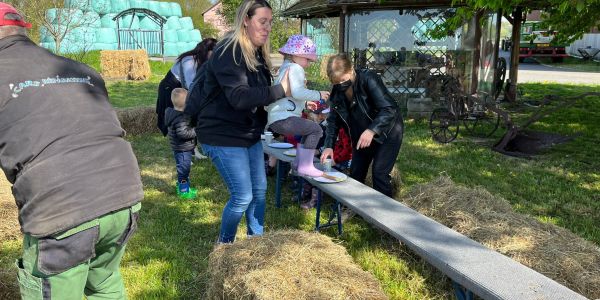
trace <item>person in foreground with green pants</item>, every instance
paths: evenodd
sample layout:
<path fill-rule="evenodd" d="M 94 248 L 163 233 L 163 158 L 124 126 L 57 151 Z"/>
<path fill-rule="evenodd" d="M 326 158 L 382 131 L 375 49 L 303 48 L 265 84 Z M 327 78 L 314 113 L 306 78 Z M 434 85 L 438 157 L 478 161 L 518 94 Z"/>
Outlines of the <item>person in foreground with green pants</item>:
<path fill-rule="evenodd" d="M 19 221 L 24 237 L 22 258 L 16 262 L 22 299 L 40 299 L 81 300 L 84 295 L 89 299 L 126 299 L 126 294 L 119 268 L 126 244 L 137 227 L 137 220 L 143 193 L 139 169 L 130 144 L 123 139 L 124 132 L 109 101 L 104 81 L 99 74 L 86 65 L 55 55 L 32 42 L 26 35 L 26 29 L 31 27 L 12 6 L 0 1 L 0 114 L 0 165 L 11 185 L 19 212 Z"/>

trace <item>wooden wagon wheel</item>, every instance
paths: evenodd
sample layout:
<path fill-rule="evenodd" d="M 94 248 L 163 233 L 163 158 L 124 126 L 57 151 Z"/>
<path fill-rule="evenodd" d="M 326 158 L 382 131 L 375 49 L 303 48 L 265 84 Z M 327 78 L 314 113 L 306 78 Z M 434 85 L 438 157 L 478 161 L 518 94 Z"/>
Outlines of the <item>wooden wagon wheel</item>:
<path fill-rule="evenodd" d="M 429 124 L 430 129 L 433 139 L 438 142 L 443 143 L 448 143 L 452 141 L 457 137 L 459 129 L 459 124 L 457 115 L 450 111 L 446 108 L 435 108 L 430 117 Z"/>
<path fill-rule="evenodd" d="M 489 106 L 496 104 L 487 103 L 488 99 L 478 99 L 472 96 L 467 96 L 467 113 L 462 118 L 464 126 L 470 135 L 481 138 L 485 138 L 490 136 L 498 129 L 500 122 L 500 117 L 496 109 L 493 109 Z"/>

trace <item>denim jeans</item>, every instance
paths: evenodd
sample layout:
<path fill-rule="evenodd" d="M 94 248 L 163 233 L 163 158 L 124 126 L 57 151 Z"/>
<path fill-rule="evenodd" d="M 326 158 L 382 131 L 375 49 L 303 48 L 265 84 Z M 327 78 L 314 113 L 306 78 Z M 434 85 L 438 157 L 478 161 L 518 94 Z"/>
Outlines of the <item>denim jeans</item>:
<path fill-rule="evenodd" d="M 178 183 L 180 183 L 184 180 L 189 182 L 189 176 L 191 168 L 191 162 L 193 154 L 193 151 L 184 151 L 182 152 L 178 151 L 174 151 L 174 155 L 176 164 L 177 175 Z"/>
<path fill-rule="evenodd" d="M 220 243 L 232 243 L 235 239 L 238 226 L 243 214 L 245 213 L 247 225 L 247 232 L 248 236 L 262 235 L 263 231 L 266 199 L 267 181 L 265 171 L 262 143 L 259 142 L 249 148 L 241 147 L 235 147 L 213 146 L 202 143 L 202 148 L 211 159 L 224 181 L 230 193 L 230 197 L 223 210 L 219 239 Z"/>

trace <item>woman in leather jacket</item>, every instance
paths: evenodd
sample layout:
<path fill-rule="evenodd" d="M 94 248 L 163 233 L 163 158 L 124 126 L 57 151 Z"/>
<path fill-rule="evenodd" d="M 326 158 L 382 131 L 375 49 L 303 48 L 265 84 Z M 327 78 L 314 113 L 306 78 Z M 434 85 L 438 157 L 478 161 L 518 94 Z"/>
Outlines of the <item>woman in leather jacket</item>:
<path fill-rule="evenodd" d="M 388 196 L 392 196 L 391 173 L 401 147 L 403 134 L 403 120 L 398 106 L 377 74 L 369 70 L 354 70 L 351 62 L 345 54 L 339 54 L 328 59 L 327 73 L 333 87 L 330 97 L 330 106 L 332 110 L 327 120 L 326 136 L 324 145 L 325 149 L 321 156 L 321 162 L 332 156 L 333 149 L 340 126 L 347 128 L 352 142 L 353 149 L 350 176 L 356 180 L 364 183 L 370 163 L 372 163 L 373 188 L 378 191 Z"/>

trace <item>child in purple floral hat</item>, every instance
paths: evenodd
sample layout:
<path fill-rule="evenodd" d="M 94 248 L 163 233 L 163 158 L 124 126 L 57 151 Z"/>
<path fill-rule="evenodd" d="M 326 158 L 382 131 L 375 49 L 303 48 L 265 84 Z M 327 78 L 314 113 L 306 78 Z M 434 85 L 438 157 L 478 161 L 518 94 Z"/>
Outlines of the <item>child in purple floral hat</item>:
<path fill-rule="evenodd" d="M 302 135 L 301 142 L 297 144 L 296 158 L 292 166 L 299 174 L 314 177 L 324 176 L 323 172 L 314 167 L 313 160 L 318 143 L 323 133 L 321 127 L 313 121 L 301 118 L 302 111 L 306 108 L 315 109 L 318 101 L 329 99 L 329 92 L 310 90 L 306 88 L 306 78 L 304 69 L 312 62 L 317 61 L 316 47 L 312 40 L 302 35 L 293 35 L 288 40 L 285 46 L 278 50 L 284 57 L 284 61 L 279 70 L 279 76 L 274 83 L 278 84 L 289 69 L 289 79 L 292 96 L 280 99 L 266 107 L 268 114 L 268 126 L 274 131 L 283 135 Z"/>

